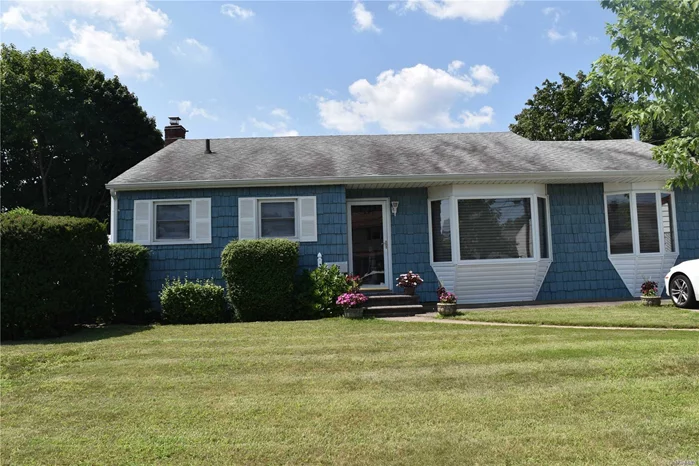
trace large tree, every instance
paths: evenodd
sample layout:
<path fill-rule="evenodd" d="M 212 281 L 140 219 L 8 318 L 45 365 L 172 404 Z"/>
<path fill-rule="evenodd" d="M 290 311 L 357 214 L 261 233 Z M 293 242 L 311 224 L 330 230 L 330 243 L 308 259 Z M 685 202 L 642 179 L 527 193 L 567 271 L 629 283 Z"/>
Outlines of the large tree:
<path fill-rule="evenodd" d="M 637 95 L 637 99 L 624 107 L 622 113 L 631 122 L 644 125 L 653 123 L 680 128 L 680 133 L 654 149 L 654 158 L 675 171 L 676 176 L 669 184 L 679 187 L 699 186 L 699 0 L 602 0 L 602 6 L 617 14 L 617 22 L 607 26 L 607 32 L 618 55 L 604 55 L 596 62 L 593 77 L 594 82 Z"/>
<path fill-rule="evenodd" d="M 104 187 L 105 183 L 162 147 L 162 136 L 153 119 L 139 106 L 137 98 L 115 77 L 108 80 L 100 71 L 84 68 L 77 62 L 67 57 L 55 58 L 46 50 L 38 52 L 34 49 L 24 52 L 3 44 L 0 83 L 2 89 L 0 139 L 2 179 L 0 183 L 3 209 L 26 207 L 45 214 L 82 216 L 107 219 L 109 210 L 109 194 Z"/>
<path fill-rule="evenodd" d="M 585 74 L 580 70 L 574 79 L 560 72 L 561 82 L 545 80 L 541 87 L 536 87 L 534 96 L 528 99 L 522 112 L 515 116 L 516 123 L 510 125 L 510 130 L 531 140 L 583 140 L 622 139 L 630 137 L 630 129 L 625 118 L 614 113 L 615 106 L 632 101 L 630 95 L 623 91 L 615 92 L 607 88 L 589 83 Z"/>

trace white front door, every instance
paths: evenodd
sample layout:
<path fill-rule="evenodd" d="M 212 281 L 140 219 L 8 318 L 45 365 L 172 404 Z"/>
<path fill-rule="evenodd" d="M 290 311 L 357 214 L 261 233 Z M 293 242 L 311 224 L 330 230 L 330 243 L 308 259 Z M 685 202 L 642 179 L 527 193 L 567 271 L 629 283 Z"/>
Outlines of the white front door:
<path fill-rule="evenodd" d="M 364 199 L 362 200 L 352 200 L 347 202 L 348 230 L 349 258 L 349 269 L 350 273 L 361 276 L 363 280 L 362 289 L 393 289 L 391 268 L 389 199 Z"/>

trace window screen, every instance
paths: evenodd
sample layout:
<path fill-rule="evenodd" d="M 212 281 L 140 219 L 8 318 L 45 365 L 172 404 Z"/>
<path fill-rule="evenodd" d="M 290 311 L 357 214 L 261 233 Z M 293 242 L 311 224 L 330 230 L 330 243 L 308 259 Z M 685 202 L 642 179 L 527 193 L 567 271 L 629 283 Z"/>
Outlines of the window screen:
<path fill-rule="evenodd" d="M 433 258 L 434 262 L 448 262 L 452 260 L 451 247 L 450 203 L 448 199 L 445 200 L 431 201 L 431 218 L 432 238 Z"/>
<path fill-rule="evenodd" d="M 633 253 L 633 243 L 629 194 L 615 194 L 607 196 L 607 211 L 609 227 L 609 242 L 611 254 L 628 254 Z"/>
<path fill-rule="evenodd" d="M 540 258 L 549 258 L 550 256 L 549 250 L 548 229 L 547 202 L 545 198 L 537 198 L 539 223 L 539 236 Z"/>
<path fill-rule="evenodd" d="M 676 252 L 674 230 L 674 223 L 672 203 L 672 197 L 670 193 L 661 193 L 661 209 L 662 223 L 663 239 L 665 252 Z"/>
<path fill-rule="evenodd" d="M 459 243 L 461 260 L 503 259 L 508 258 L 533 258 L 533 246 L 531 218 L 531 205 L 530 198 L 507 198 L 505 199 L 463 199 L 458 201 Z"/>
<path fill-rule="evenodd" d="M 155 204 L 156 214 L 156 229 L 155 240 L 184 239 L 190 239 L 190 203 L 184 204 Z"/>
<path fill-rule="evenodd" d="M 296 237 L 295 212 L 295 202 L 291 201 L 283 202 L 260 202 L 260 235 L 262 238 L 269 237 Z"/>
<path fill-rule="evenodd" d="M 640 253 L 656 253 L 660 252 L 657 209 L 656 193 L 636 193 L 636 204 L 638 225 L 639 243 Z"/>

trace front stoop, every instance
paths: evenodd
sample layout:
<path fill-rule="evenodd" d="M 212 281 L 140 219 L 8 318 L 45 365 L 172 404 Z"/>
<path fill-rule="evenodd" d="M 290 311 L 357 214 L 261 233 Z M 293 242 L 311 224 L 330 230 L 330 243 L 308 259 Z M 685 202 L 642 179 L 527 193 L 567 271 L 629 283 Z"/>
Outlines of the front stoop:
<path fill-rule="evenodd" d="M 419 297 L 407 295 L 388 293 L 365 293 L 368 299 L 366 303 L 365 316 L 376 317 L 396 317 L 413 316 L 417 314 L 422 314 L 428 311 L 423 306 L 419 304 Z"/>

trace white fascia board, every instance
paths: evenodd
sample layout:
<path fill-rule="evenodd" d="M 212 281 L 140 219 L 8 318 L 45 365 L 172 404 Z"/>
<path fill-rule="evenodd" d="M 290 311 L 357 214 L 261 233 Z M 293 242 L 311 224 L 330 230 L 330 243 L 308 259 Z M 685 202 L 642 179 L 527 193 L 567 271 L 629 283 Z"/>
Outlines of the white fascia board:
<path fill-rule="evenodd" d="M 122 191 L 172 189 L 190 189 L 244 187 L 290 186 L 318 185 L 361 184 L 385 183 L 390 184 L 431 182 L 451 183 L 488 182 L 570 183 L 591 182 L 602 182 L 626 178 L 643 179 L 649 181 L 665 181 L 673 175 L 668 171 L 644 171 L 546 172 L 524 173 L 459 174 L 414 175 L 410 176 L 400 175 L 384 175 L 353 177 L 334 177 L 282 178 L 239 180 L 202 180 L 120 183 L 110 183 L 106 185 L 106 189 L 118 189 Z"/>

